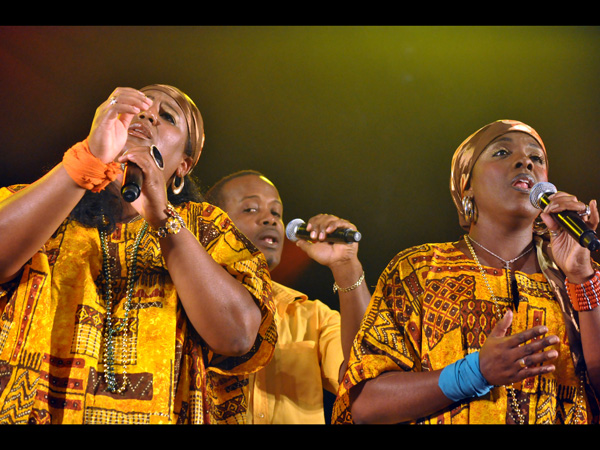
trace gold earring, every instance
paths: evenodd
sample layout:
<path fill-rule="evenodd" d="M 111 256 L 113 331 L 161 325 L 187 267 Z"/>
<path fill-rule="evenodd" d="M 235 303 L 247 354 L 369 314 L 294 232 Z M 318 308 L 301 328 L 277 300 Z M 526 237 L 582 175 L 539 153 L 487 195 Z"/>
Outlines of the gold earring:
<path fill-rule="evenodd" d="M 181 181 L 179 185 L 176 185 L 176 179 L 179 177 L 175 176 L 174 177 L 172 181 L 171 186 L 171 187 L 173 194 L 178 195 L 182 190 L 184 186 L 184 178 L 182 177 L 180 177 Z"/>
<path fill-rule="evenodd" d="M 475 206 L 473 200 L 473 198 L 469 196 L 464 196 L 462 199 L 463 212 L 465 217 L 468 222 L 474 222 L 475 218 Z"/>

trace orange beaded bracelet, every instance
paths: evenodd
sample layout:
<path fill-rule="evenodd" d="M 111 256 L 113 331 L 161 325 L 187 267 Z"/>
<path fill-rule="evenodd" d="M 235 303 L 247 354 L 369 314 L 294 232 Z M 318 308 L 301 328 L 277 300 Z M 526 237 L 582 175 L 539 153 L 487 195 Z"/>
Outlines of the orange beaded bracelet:
<path fill-rule="evenodd" d="M 63 166 L 71 178 L 81 187 L 96 192 L 100 192 L 110 183 L 115 180 L 118 174 L 122 172 L 119 164 L 115 162 L 105 164 L 92 154 L 89 148 L 87 137 L 85 140 L 76 144 L 67 151 L 63 157 Z"/>
<path fill-rule="evenodd" d="M 600 306 L 600 272 L 596 271 L 593 277 L 584 283 L 580 284 L 572 283 L 565 279 L 565 283 L 573 308 L 577 311 L 588 311 Z"/>

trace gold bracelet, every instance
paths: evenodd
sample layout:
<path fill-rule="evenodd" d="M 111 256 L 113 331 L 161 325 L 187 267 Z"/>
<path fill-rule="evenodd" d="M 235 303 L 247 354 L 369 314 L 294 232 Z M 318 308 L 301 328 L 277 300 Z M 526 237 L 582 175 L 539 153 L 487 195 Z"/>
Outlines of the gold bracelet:
<path fill-rule="evenodd" d="M 336 282 L 334 282 L 333 287 L 333 291 L 335 294 L 338 290 L 341 292 L 348 292 L 353 290 L 360 286 L 364 280 L 365 276 L 364 270 L 363 272 L 359 279 L 352 285 L 346 288 L 342 288 L 338 286 Z"/>
<path fill-rule="evenodd" d="M 169 216 L 164 226 L 160 227 L 156 230 L 154 232 L 157 237 L 162 238 L 179 233 L 181 230 L 186 228 L 185 223 L 179 214 L 175 210 L 173 206 L 168 202 L 166 212 L 168 216 Z"/>

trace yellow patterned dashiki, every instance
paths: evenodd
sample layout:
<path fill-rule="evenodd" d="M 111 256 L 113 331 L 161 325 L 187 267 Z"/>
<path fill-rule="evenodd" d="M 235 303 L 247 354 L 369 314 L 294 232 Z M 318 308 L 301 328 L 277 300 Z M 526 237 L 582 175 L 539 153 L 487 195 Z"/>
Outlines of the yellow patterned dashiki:
<path fill-rule="evenodd" d="M 263 317 L 258 337 L 252 351 L 240 358 L 223 357 L 212 353 L 188 321 L 163 260 L 157 238 L 146 232 L 140 244 L 137 267 L 138 275 L 125 340 L 122 332 L 117 335 L 115 358 L 117 382 L 122 385 L 124 363 L 129 381 L 125 393 L 111 393 L 106 390 L 103 360 L 103 334 L 106 313 L 102 269 L 103 256 L 98 230 L 67 220 L 47 243 L 29 262 L 15 281 L 0 287 L 0 423 L 127 424 L 244 423 L 247 405 L 243 390 L 248 374 L 266 365 L 272 355 L 276 338 L 269 272 L 264 258 L 234 226 L 226 214 L 208 203 L 189 203 L 176 208 L 190 230 L 218 263 L 249 290 L 260 307 Z M 119 303 L 115 299 L 114 316 L 118 319 L 124 317 L 123 299 L 129 261 L 127 256 L 144 221 L 139 219 L 131 223 L 119 225 L 109 237 L 108 247 L 118 273 L 112 276 L 121 283 L 114 287 Z M 14 188 L 0 189 L 0 200 L 14 192 Z"/>
<path fill-rule="evenodd" d="M 418 245 L 399 253 L 388 265 L 381 276 L 354 344 L 347 372 L 343 380 L 334 406 L 332 423 L 352 423 L 348 394 L 351 388 L 362 382 L 389 371 L 430 371 L 442 368 L 481 348 L 496 322 L 489 291 L 475 262 L 455 247 L 456 243 Z M 580 380 L 575 372 L 560 306 L 553 296 L 550 286 L 541 273 L 531 275 L 515 272 L 520 299 L 509 333 L 514 334 L 538 325 L 548 325 L 549 334 L 556 334 L 562 341 L 555 347 L 559 354 L 555 372 L 541 376 L 529 378 L 513 385 L 526 423 L 575 423 L 588 421 L 587 398 L 579 390 Z M 482 398 L 462 400 L 431 416 L 418 419 L 414 423 L 437 424 L 495 424 L 514 423 L 518 421 L 511 407 L 512 402 L 505 387 L 495 387 Z M 506 271 L 486 267 L 486 276 L 494 293 L 501 297 L 499 301 L 503 314 L 513 303 L 509 301 Z M 582 406 L 580 415 L 577 405 L 578 400 Z"/>

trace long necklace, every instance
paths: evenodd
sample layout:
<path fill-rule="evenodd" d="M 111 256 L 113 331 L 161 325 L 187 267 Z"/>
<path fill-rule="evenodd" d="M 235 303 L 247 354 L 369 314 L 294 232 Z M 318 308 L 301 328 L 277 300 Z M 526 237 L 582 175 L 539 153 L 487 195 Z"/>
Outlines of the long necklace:
<path fill-rule="evenodd" d="M 494 293 L 486 277 L 485 270 L 481 264 L 470 242 L 471 240 L 477 244 L 470 236 L 465 235 L 464 238 L 466 244 L 472 256 L 476 263 L 492 299 L 494 303 L 495 312 L 497 320 L 500 320 L 502 316 L 498 302 L 498 298 Z M 525 418 L 523 414 L 518 400 L 516 394 L 513 384 L 506 386 L 507 394 L 511 401 L 511 408 L 517 417 L 515 417 L 509 410 L 509 413 L 515 422 L 521 425 L 525 423 Z M 528 253 L 533 247 L 531 248 L 516 258 L 507 263 L 511 263 Z M 506 262 L 506 261 L 490 252 L 495 256 Z M 483 247 L 484 250 L 489 251 Z"/>
<path fill-rule="evenodd" d="M 494 302 L 494 306 L 497 319 L 500 320 L 501 316 L 501 312 L 498 302 L 498 298 L 494 293 L 486 277 L 485 270 L 481 264 L 470 242 L 471 241 L 478 245 L 483 249 L 504 262 L 508 272 L 510 263 L 514 262 L 532 250 L 533 246 L 517 257 L 511 260 L 507 261 L 495 254 L 478 243 L 469 236 L 465 234 L 464 240 L 472 256 L 476 263 L 488 290 L 491 298 Z M 510 411 L 508 411 L 515 423 L 521 424 L 525 424 L 525 417 L 521 411 L 520 404 L 526 400 L 519 401 L 512 383 L 510 386 L 505 386 L 508 395 L 511 401 L 511 408 L 517 416 L 516 418 Z M 583 412 L 584 384 L 583 375 L 580 375 L 579 394 L 575 394 L 576 397 L 574 401 L 575 405 L 574 418 L 583 420 Z"/>
<path fill-rule="evenodd" d="M 519 296 L 517 286 L 516 279 L 513 278 L 510 265 L 529 253 L 533 248 L 533 243 L 531 243 L 525 251 L 516 257 L 510 260 L 506 260 L 501 257 L 485 247 L 472 238 L 471 236 L 465 235 L 465 241 L 467 236 L 470 241 L 471 241 L 487 252 L 495 257 L 504 263 L 508 289 L 509 298 L 512 298 L 515 305 L 515 309 L 518 310 L 519 300 Z"/>
<path fill-rule="evenodd" d="M 124 307 L 124 315 L 120 323 L 113 316 L 113 298 L 111 260 L 108 250 L 107 236 L 104 230 L 100 230 L 100 237 L 103 255 L 103 272 L 106 284 L 104 295 L 106 306 L 106 317 L 104 335 L 104 357 L 105 377 L 107 384 L 107 391 L 112 392 L 121 393 L 125 391 L 128 382 L 127 373 L 127 361 L 129 360 L 128 349 L 128 325 L 134 288 L 137 272 L 137 260 L 139 245 L 149 225 L 145 222 L 137 236 L 130 257 L 127 280 L 126 301 Z M 123 330 L 122 348 L 123 382 L 122 387 L 117 387 L 115 368 L 116 335 Z"/>

